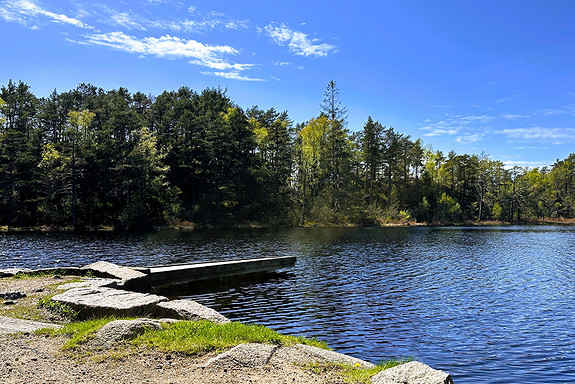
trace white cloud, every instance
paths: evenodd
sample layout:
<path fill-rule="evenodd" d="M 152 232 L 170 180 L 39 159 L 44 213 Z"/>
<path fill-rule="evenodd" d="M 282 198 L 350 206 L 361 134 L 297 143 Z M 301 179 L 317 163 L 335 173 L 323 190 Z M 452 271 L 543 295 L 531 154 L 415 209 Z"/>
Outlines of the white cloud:
<path fill-rule="evenodd" d="M 46 19 L 51 22 L 70 25 L 80 28 L 87 29 L 93 29 L 92 27 L 78 19 L 59 13 L 52 12 L 45 9 L 30 0 L 8 0 L 0 8 L 0 17 L 7 21 L 14 22 L 18 22 L 26 26 L 36 29 L 38 28 L 37 22 L 40 22 Z"/>
<path fill-rule="evenodd" d="M 110 20 L 116 25 L 123 27 L 127 29 L 133 29 L 146 30 L 145 23 L 141 20 L 139 20 L 131 14 L 118 12 L 116 14 L 115 12 L 110 15 Z"/>
<path fill-rule="evenodd" d="M 311 39 L 305 34 L 301 32 L 295 31 L 289 28 L 284 24 L 277 25 L 273 24 L 269 24 L 264 29 L 268 36 L 277 44 L 283 46 L 287 45 L 292 53 L 303 56 L 326 56 L 331 53 L 335 53 L 337 48 L 336 46 L 324 43 L 320 44 L 318 39 Z"/>
<path fill-rule="evenodd" d="M 422 136 L 432 137 L 433 136 L 452 135 L 456 135 L 458 132 L 458 130 L 452 129 L 432 128 L 429 128 L 425 127 L 427 128 L 421 128 L 430 131 Z"/>
<path fill-rule="evenodd" d="M 123 51 L 143 55 L 147 55 L 170 59 L 181 58 L 191 59 L 190 63 L 207 67 L 219 70 L 229 70 L 242 71 L 253 67 L 253 64 L 245 64 L 231 63 L 226 60 L 227 56 L 239 54 L 237 50 L 229 46 L 215 46 L 209 45 L 193 40 L 187 40 L 168 35 L 163 36 L 159 38 L 151 37 L 146 37 L 141 39 L 127 35 L 122 32 L 112 32 L 101 34 L 89 34 L 84 36 L 85 40 L 79 43 L 90 45 L 106 46 Z"/>
<path fill-rule="evenodd" d="M 242 76 L 239 72 L 235 71 L 231 71 L 229 72 L 201 72 L 203 73 L 201 74 L 208 75 L 230 79 L 244 81 L 255 81 L 259 82 L 261 81 L 265 81 L 264 79 L 245 77 L 247 76 Z"/>
<path fill-rule="evenodd" d="M 506 169 L 510 169 L 516 166 L 523 167 L 534 168 L 538 168 L 547 167 L 554 163 L 554 161 L 523 161 L 509 160 L 505 160 L 507 161 L 503 161 L 505 170 Z"/>
<path fill-rule="evenodd" d="M 565 140 L 571 142 L 575 141 L 575 128 L 557 128 L 535 127 L 531 127 L 529 128 L 515 128 L 498 130 L 496 133 L 501 134 L 513 139 L 532 140 L 541 140 L 552 141 L 556 144 L 565 144 Z"/>
<path fill-rule="evenodd" d="M 516 114 L 512 114 L 506 113 L 508 114 L 503 114 L 499 116 L 502 118 L 508 120 L 512 120 L 524 118 L 528 117 L 528 116 Z"/>
<path fill-rule="evenodd" d="M 456 141 L 460 143 L 472 143 L 476 142 L 481 141 L 486 134 L 487 133 L 474 133 L 476 134 L 463 135 L 456 138 Z"/>

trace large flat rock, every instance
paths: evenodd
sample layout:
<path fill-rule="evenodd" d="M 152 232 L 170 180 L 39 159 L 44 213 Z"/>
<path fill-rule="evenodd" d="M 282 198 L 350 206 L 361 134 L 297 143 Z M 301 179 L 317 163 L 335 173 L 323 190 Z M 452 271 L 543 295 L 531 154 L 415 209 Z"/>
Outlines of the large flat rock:
<path fill-rule="evenodd" d="M 362 367 L 367 368 L 372 368 L 376 365 L 351 356 L 328 350 L 308 345 L 301 344 L 297 344 L 292 346 L 282 347 L 276 351 L 270 360 L 271 363 L 293 363 L 302 365 L 312 363 L 325 363 L 344 364 L 354 366 L 358 364 Z"/>
<path fill-rule="evenodd" d="M 425 364 L 415 361 L 384 370 L 372 377 L 371 381 L 374 384 L 453 384 L 452 378 L 449 374 L 442 371 L 433 369 Z"/>
<path fill-rule="evenodd" d="M 116 279 L 120 280 L 118 287 L 130 290 L 143 291 L 149 291 L 151 288 L 150 278 L 148 274 L 126 267 L 121 266 L 105 261 L 99 261 L 81 268 L 86 272 L 90 271 L 99 277 Z"/>
<path fill-rule="evenodd" d="M 155 314 L 159 317 L 163 317 L 195 321 L 204 320 L 210 321 L 214 323 L 221 324 L 230 323 L 229 319 L 213 309 L 191 300 L 172 300 L 170 301 L 162 302 L 158 303 Z"/>
<path fill-rule="evenodd" d="M 268 365 L 291 365 L 296 364 L 303 365 L 313 363 L 326 363 L 345 364 L 354 366 L 358 364 L 365 368 L 371 368 L 375 365 L 353 357 L 311 346 L 300 344 L 284 347 L 280 347 L 276 345 L 250 343 L 248 344 L 241 344 L 213 358 L 206 363 L 206 367 L 230 368 L 245 367 L 252 367 Z"/>
<path fill-rule="evenodd" d="M 68 305 L 79 313 L 80 318 L 111 316 L 144 316 L 153 313 L 157 304 L 168 300 L 166 297 L 150 294 L 122 290 L 102 287 L 96 288 L 85 287 L 71 289 L 55 296 L 51 299 L 57 302 Z"/>
<path fill-rule="evenodd" d="M 57 328 L 61 326 L 49 323 L 38 322 L 26 320 L 12 318 L 0 316 L 0 334 L 7 334 L 24 332 L 25 333 L 31 333 L 39 329 L 46 328 Z"/>

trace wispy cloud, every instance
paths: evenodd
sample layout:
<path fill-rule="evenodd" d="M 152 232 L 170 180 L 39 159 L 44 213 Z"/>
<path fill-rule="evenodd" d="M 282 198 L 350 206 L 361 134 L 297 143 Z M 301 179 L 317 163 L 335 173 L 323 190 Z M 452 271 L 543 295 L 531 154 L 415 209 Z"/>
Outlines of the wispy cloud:
<path fill-rule="evenodd" d="M 512 128 L 495 131 L 495 133 L 504 135 L 511 139 L 532 140 L 540 140 L 549 142 L 550 141 L 554 144 L 565 144 L 565 142 L 575 142 L 575 128 L 559 128 L 537 127 L 530 127 L 528 128 Z"/>
<path fill-rule="evenodd" d="M 253 67 L 253 64 L 246 64 L 232 63 L 227 60 L 228 56 L 238 55 L 238 51 L 232 47 L 224 45 L 218 46 L 204 44 L 195 40 L 188 40 L 168 35 L 163 36 L 159 38 L 152 37 L 138 38 L 134 36 L 127 35 L 122 32 L 110 32 L 112 33 L 94 34 L 86 34 L 83 41 L 77 41 L 77 43 L 89 45 L 105 46 L 130 53 L 173 59 L 178 58 L 182 58 L 191 59 L 190 63 L 207 67 L 218 70 L 232 70 L 236 73 Z"/>
<path fill-rule="evenodd" d="M 230 79 L 244 81 L 254 81 L 258 82 L 265 81 L 264 79 L 254 78 L 243 76 L 238 72 L 240 71 L 231 71 L 229 72 L 202 72 L 202 74 Z"/>
<path fill-rule="evenodd" d="M 275 43 L 281 46 L 287 46 L 292 54 L 307 57 L 327 56 L 337 51 L 337 46 L 324 43 L 303 33 L 289 28 L 284 24 L 269 24 L 265 27 L 260 27 L 245 19 L 237 19 L 220 12 L 202 11 L 194 6 L 171 0 L 146 0 L 137 7 L 126 8 L 124 2 L 115 3 L 113 7 L 99 2 L 92 3 L 81 0 L 72 1 L 74 9 L 63 12 L 56 8 L 54 3 L 43 0 L 0 0 L 0 20 L 19 23 L 30 29 L 39 29 L 50 23 L 57 23 L 67 27 L 64 31 L 66 40 L 78 44 L 110 48 L 142 56 L 150 56 L 168 59 L 185 59 L 191 64 L 209 68 L 210 72 L 200 72 L 206 75 L 243 81 L 267 81 L 261 78 L 247 76 L 246 71 L 261 68 L 264 64 L 239 63 L 237 57 L 242 57 L 242 50 L 229 45 L 226 38 L 222 44 L 202 42 L 202 36 L 215 31 L 224 32 L 228 31 L 250 33 L 256 38 Z M 161 17 L 167 13 L 158 12 L 158 7 L 173 6 L 179 13 L 172 12 L 172 17 Z M 272 60 L 274 66 L 293 66 L 298 69 L 303 69 L 303 64 Z M 279 79 L 267 73 L 265 79 Z M 190 39 L 190 34 L 194 34 L 194 39 Z"/>
<path fill-rule="evenodd" d="M 92 29 L 94 28 L 78 19 L 62 13 L 57 13 L 49 11 L 30 0 L 9 0 L 0 5 L 0 17 L 6 21 L 13 22 L 17 22 L 23 25 L 33 28 L 39 28 L 39 24 L 46 21 L 63 24 L 71 25 L 79 28 L 88 29 Z"/>
<path fill-rule="evenodd" d="M 291 52 L 296 55 L 307 56 L 327 56 L 328 54 L 335 53 L 338 48 L 334 45 L 324 43 L 320 43 L 318 39 L 309 38 L 307 34 L 290 29 L 284 24 L 269 24 L 264 29 L 266 34 L 277 44 L 281 46 L 288 46 Z"/>
<path fill-rule="evenodd" d="M 516 167 L 538 168 L 547 167 L 554 163 L 554 161 L 531 161 L 511 160 L 503 160 L 504 166 L 505 169 L 510 169 Z"/>
<path fill-rule="evenodd" d="M 462 143 L 473 143 L 481 141 L 487 133 L 485 132 L 480 132 L 482 133 L 469 134 L 458 136 L 456 139 L 457 142 Z"/>

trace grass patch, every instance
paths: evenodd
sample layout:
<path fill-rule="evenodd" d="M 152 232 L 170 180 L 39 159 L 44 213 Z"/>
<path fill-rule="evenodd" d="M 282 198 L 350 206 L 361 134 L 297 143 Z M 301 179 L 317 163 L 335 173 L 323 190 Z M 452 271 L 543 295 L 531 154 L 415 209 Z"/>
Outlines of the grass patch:
<path fill-rule="evenodd" d="M 281 345 L 291 345 L 300 343 L 328 349 L 325 343 L 301 337 L 282 335 L 264 326 L 258 325 L 247 325 L 236 322 L 225 324 L 216 324 L 206 321 L 180 321 L 170 324 L 166 322 L 162 330 L 148 330 L 129 342 L 136 347 L 144 347 L 170 353 L 200 354 L 212 351 L 221 351 L 243 343 L 263 343 Z M 109 317 L 70 323 L 58 329 L 43 329 L 35 332 L 40 335 L 59 336 L 65 336 L 71 338 L 62 346 L 62 350 L 75 350 L 92 338 L 97 331 L 109 322 L 119 318 Z"/>
<path fill-rule="evenodd" d="M 302 337 L 289 336 L 280 334 L 264 326 L 258 325 L 248 325 L 237 322 L 222 324 L 216 324 L 206 321 L 180 321 L 166 326 L 161 330 L 150 330 L 139 336 L 133 341 L 136 346 L 143 346 L 167 352 L 177 352 L 187 354 L 199 354 L 211 351 L 221 351 L 243 343 L 263 343 L 281 345 L 291 345 L 299 343 L 316 346 L 328 350 L 327 344 L 314 340 L 306 339 Z"/>
<path fill-rule="evenodd" d="M 411 358 L 393 359 L 387 360 L 382 362 L 378 364 L 373 368 L 364 368 L 357 366 L 342 365 L 341 377 L 348 383 L 353 384 L 367 384 L 371 383 L 370 378 L 383 370 L 391 368 L 414 360 L 410 357 Z"/>
<path fill-rule="evenodd" d="M 112 321 L 117 319 L 113 317 L 109 317 L 107 318 L 101 318 L 78 322 L 73 322 L 57 329 L 47 328 L 36 331 L 36 334 L 40 335 L 59 336 L 65 336 L 71 338 L 62 346 L 62 350 L 69 350 L 78 348 L 82 344 L 91 339 L 96 332 L 103 326 Z"/>
<path fill-rule="evenodd" d="M 78 316 L 78 312 L 68 305 L 57 302 L 51 299 L 55 295 L 49 295 L 39 299 L 37 305 L 39 308 L 43 308 L 67 320 L 75 320 Z"/>

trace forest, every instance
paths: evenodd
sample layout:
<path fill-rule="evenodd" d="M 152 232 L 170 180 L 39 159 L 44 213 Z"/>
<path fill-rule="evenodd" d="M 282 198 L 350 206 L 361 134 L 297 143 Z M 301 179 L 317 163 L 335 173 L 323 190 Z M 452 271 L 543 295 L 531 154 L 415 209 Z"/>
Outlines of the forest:
<path fill-rule="evenodd" d="M 69 228 L 79 230 L 108 228 L 134 230 L 186 223 L 193 226 L 275 225 L 382 225 L 388 223 L 414 223 L 449 224 L 467 222 L 529 222 L 570 219 L 575 216 L 575 153 L 547 168 L 505 167 L 503 163 L 483 154 L 445 154 L 371 118 L 355 131 L 349 128 L 337 85 L 333 80 L 328 84 L 323 96 L 318 95 L 318 114 L 306 122 L 294 124 L 287 113 L 255 106 L 245 110 L 233 102 L 221 88 L 211 88 L 198 92 L 186 87 L 152 96 L 122 88 L 108 91 L 86 83 L 64 93 L 54 92 L 47 97 L 35 97 L 27 83 L 10 81 L 0 88 L 0 226 L 17 228 L 28 227 Z"/>

